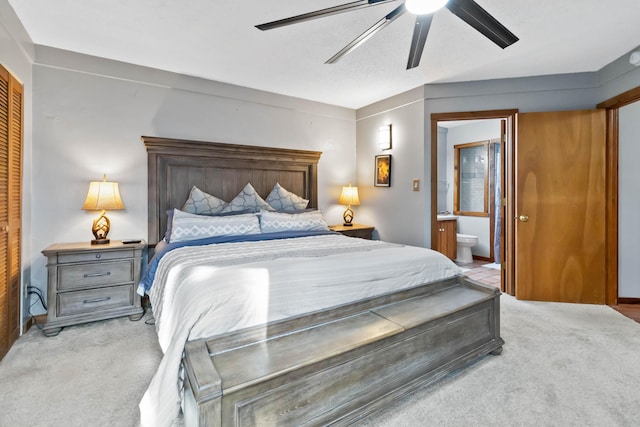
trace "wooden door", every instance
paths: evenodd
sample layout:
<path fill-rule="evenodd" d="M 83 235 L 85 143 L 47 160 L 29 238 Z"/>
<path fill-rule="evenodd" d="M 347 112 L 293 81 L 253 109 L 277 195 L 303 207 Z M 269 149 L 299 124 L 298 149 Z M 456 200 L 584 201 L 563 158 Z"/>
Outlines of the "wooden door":
<path fill-rule="evenodd" d="M 517 127 L 515 178 L 515 264 L 516 295 L 517 299 L 605 304 L 605 215 L 606 211 L 605 178 L 605 114 L 603 110 L 519 114 Z"/>
<path fill-rule="evenodd" d="M 10 75 L 7 70 L 0 66 L 0 359 L 6 354 L 12 344 L 19 336 L 20 324 L 21 220 L 22 132 L 22 87 L 17 80 Z"/>

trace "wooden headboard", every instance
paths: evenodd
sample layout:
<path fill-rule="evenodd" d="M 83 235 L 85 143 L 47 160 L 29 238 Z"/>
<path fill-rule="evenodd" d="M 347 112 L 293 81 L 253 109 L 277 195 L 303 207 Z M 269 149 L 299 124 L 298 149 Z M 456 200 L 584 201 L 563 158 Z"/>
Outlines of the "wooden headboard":
<path fill-rule="evenodd" d="M 277 182 L 290 191 L 309 200 L 309 207 L 317 208 L 317 164 L 322 152 L 205 142 L 142 136 L 148 155 L 148 244 L 153 247 L 164 235 L 167 224 L 166 211 L 175 208 L 180 209 L 186 200 L 193 185 L 208 193 L 229 202 L 238 194 L 247 183 L 251 183 L 258 193 L 265 198 Z"/>

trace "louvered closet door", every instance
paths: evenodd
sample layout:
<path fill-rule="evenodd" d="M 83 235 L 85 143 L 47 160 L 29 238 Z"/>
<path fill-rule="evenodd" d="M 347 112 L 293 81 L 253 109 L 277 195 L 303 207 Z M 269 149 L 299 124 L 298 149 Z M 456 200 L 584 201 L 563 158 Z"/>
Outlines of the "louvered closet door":
<path fill-rule="evenodd" d="M 19 335 L 20 321 L 20 295 L 21 213 L 22 128 L 23 105 L 22 86 L 0 65 L 0 359 L 4 356 Z"/>

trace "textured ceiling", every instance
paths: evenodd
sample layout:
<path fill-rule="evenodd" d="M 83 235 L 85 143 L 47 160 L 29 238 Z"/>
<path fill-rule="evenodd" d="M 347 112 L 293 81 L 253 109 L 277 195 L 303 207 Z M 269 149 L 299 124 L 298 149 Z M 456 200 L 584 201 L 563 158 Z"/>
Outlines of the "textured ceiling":
<path fill-rule="evenodd" d="M 173 0 L 54 0 L 8 0 L 34 43 L 72 51 L 351 108 L 358 108 L 427 83 L 448 82 L 596 71 L 640 44 L 640 1 L 634 0 L 475 0 L 521 40 L 504 51 L 445 9 L 436 12 L 419 68 L 405 70 L 415 17 L 406 13 L 336 64 L 323 64 L 327 59 L 401 3 L 396 1 L 264 32 L 253 27 L 258 24 L 352 1 L 347 0 L 190 0 L 186 2 Z"/>

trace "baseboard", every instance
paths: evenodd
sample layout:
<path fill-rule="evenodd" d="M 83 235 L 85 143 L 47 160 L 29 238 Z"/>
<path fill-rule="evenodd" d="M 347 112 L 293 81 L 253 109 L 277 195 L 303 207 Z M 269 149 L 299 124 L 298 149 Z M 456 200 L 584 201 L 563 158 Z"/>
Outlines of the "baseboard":
<path fill-rule="evenodd" d="M 620 304 L 640 304 L 640 298 L 618 298 L 617 303 Z"/>
<path fill-rule="evenodd" d="M 38 315 L 30 317 L 27 322 L 23 324 L 23 329 L 22 333 L 24 334 L 35 324 L 43 324 L 46 322 L 47 314 L 40 314 L 42 315 Z"/>
<path fill-rule="evenodd" d="M 475 255 L 473 255 L 473 259 L 476 260 L 484 261 L 489 262 L 493 262 L 493 259 L 489 258 L 490 257 L 486 257 Z"/>

